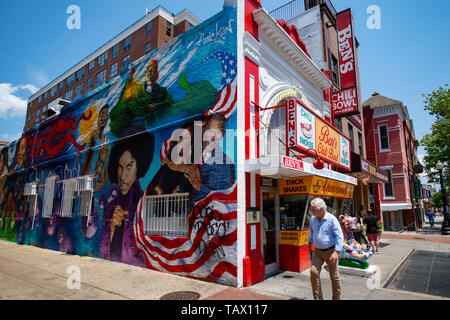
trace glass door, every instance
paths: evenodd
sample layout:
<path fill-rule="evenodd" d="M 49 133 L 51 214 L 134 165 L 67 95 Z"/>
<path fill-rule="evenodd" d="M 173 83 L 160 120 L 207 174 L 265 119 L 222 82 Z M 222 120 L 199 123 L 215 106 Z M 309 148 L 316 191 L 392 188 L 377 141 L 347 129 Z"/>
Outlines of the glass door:
<path fill-rule="evenodd" d="M 270 274 L 279 270 L 279 232 L 280 228 L 279 221 L 279 199 L 277 191 L 274 189 L 268 189 L 262 188 L 262 206 L 261 204 L 262 212 L 262 218 L 261 239 L 263 255 L 265 262 L 265 275 Z"/>

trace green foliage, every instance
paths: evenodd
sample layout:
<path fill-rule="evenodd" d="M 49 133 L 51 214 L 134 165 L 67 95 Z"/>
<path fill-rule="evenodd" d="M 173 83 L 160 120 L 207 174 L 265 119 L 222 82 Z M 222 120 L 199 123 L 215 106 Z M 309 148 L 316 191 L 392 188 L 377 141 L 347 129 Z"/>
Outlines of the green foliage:
<path fill-rule="evenodd" d="M 431 201 L 433 209 L 434 208 L 439 208 L 443 207 L 443 200 L 442 193 L 439 191 L 432 195 Z"/>
<path fill-rule="evenodd" d="M 423 96 L 425 99 L 424 109 L 429 111 L 430 115 L 435 116 L 435 121 L 431 127 L 431 133 L 424 136 L 420 142 L 422 146 L 424 146 L 427 154 L 424 158 L 424 164 L 425 170 L 430 182 L 439 183 L 439 174 L 435 168 L 436 163 L 440 161 L 445 165 L 443 172 L 443 180 L 444 185 L 448 186 L 450 177 L 448 167 L 450 156 L 450 90 L 447 83 L 445 87 L 441 87 L 433 92 Z"/>

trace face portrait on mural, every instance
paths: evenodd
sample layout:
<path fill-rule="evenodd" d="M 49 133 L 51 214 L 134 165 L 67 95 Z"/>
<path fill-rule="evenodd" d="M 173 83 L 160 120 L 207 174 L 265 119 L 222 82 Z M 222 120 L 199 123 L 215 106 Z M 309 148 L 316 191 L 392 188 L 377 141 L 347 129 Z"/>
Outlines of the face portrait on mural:
<path fill-rule="evenodd" d="M 145 132 L 132 138 L 121 140 L 112 147 L 109 159 L 108 173 L 111 183 L 118 185 L 119 191 L 116 197 L 108 203 L 103 215 L 104 219 L 104 227 L 108 232 L 103 233 L 108 235 L 103 238 L 103 248 L 101 248 L 104 256 L 115 261 L 121 261 L 131 258 L 123 255 L 129 254 L 129 245 L 132 240 L 132 225 L 137 204 L 143 193 L 138 179 L 144 177 L 148 169 L 153 157 L 153 144 L 154 142 L 152 133 Z M 127 248 L 127 250 L 122 250 L 122 248 Z"/>
<path fill-rule="evenodd" d="M 27 142 L 25 137 L 23 137 L 20 141 L 18 147 L 17 153 L 16 154 L 17 168 L 21 168 L 25 165 L 24 164 L 26 158 L 26 154 Z"/>
<path fill-rule="evenodd" d="M 108 105 L 106 105 L 100 110 L 98 120 L 98 127 L 100 132 L 102 132 L 105 127 L 107 123 L 108 117 Z"/>
<path fill-rule="evenodd" d="M 6 196 L 5 199 L 6 201 L 3 206 L 2 215 L 2 219 L 6 218 L 4 217 L 9 217 L 14 220 L 17 207 L 16 204 L 14 197 L 14 193 L 12 191 L 8 191 Z"/>
<path fill-rule="evenodd" d="M 7 174 L 8 170 L 8 148 L 6 147 L 2 149 L 0 155 L 0 176 Z"/>
<path fill-rule="evenodd" d="M 146 67 L 146 71 L 145 75 L 147 84 L 155 84 L 158 79 L 158 73 L 157 68 L 158 70 L 158 65 L 156 60 L 152 60 Z"/>

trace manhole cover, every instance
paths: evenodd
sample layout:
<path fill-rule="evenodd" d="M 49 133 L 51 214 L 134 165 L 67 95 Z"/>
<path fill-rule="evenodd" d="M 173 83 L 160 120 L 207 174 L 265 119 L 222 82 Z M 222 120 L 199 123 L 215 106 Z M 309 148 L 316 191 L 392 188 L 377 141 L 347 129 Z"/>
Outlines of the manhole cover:
<path fill-rule="evenodd" d="M 190 291 L 176 291 L 178 292 L 173 292 L 165 295 L 160 298 L 160 300 L 196 300 L 200 298 L 200 294 L 196 292 Z"/>

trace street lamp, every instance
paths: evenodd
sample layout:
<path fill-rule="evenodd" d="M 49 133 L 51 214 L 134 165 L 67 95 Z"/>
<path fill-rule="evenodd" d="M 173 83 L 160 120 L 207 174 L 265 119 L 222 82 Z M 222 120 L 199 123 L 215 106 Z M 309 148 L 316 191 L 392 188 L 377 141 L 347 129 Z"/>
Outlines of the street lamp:
<path fill-rule="evenodd" d="M 449 235 L 450 233 L 450 223 L 448 215 L 447 206 L 447 197 L 445 188 L 443 182 L 442 171 L 444 167 L 444 165 L 442 162 L 438 161 L 437 165 L 436 163 L 436 168 L 439 172 L 440 178 L 441 190 L 443 202 L 443 208 L 444 220 L 442 226 L 441 233 L 444 235 Z"/>

